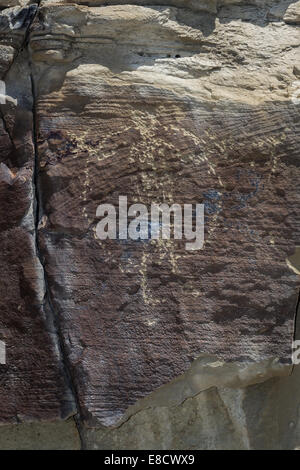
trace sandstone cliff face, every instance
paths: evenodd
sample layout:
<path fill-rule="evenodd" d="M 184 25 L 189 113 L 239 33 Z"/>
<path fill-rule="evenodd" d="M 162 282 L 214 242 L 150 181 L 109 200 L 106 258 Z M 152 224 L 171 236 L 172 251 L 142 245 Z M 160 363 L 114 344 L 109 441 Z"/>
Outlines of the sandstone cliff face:
<path fill-rule="evenodd" d="M 7 363 L 0 366 L 2 440 L 0 446 L 8 447 L 17 422 L 22 442 L 16 445 L 28 447 L 34 440 L 36 422 L 58 421 L 60 431 L 74 435 L 73 444 L 66 437 L 66 447 L 79 446 L 72 422 L 59 422 L 75 415 L 83 446 L 90 448 L 293 448 L 300 446 L 299 415 L 299 372 L 291 364 L 300 272 L 295 250 L 299 244 L 300 3 L 288 1 L 205 1 L 195 0 L 151 1 L 61 2 L 45 0 L 38 5 L 15 0 L 0 2 L 0 73 L 6 89 L 1 102 L 0 172 L 1 300 L 0 339 L 7 344 Z M 181 240 L 99 240 L 96 236 L 96 208 L 101 203 L 117 204 L 121 194 L 131 203 L 205 203 L 205 244 L 201 251 L 187 251 Z"/>

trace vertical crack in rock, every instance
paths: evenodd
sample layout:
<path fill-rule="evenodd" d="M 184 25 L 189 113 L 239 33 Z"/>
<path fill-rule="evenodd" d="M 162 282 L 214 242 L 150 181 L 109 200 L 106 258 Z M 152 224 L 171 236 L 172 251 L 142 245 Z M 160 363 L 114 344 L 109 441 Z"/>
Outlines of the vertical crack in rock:
<path fill-rule="evenodd" d="M 8 67 L 5 74 L 4 73 L 3 81 L 9 73 L 17 59 L 20 53 L 27 45 L 30 32 L 31 25 L 32 25 L 36 17 L 41 0 L 37 0 L 37 2 L 32 4 L 33 5 L 25 6 L 20 10 L 19 14 L 22 15 L 23 10 L 25 13 L 25 15 L 23 19 L 24 23 L 23 24 L 26 28 L 26 33 L 25 31 L 24 39 L 19 46 L 16 51 L 14 57 L 12 61 Z"/>
<path fill-rule="evenodd" d="M 41 200 L 39 186 L 39 165 L 37 140 L 38 136 L 37 124 L 36 101 L 36 90 L 34 78 L 32 70 L 32 64 L 30 59 L 30 66 L 31 72 L 30 77 L 32 89 L 33 107 L 32 106 L 33 120 L 33 132 L 34 154 L 34 171 L 33 175 L 34 197 L 35 238 L 36 252 L 43 270 L 45 290 L 45 300 L 46 308 L 51 317 L 51 322 L 54 328 L 56 335 L 57 344 L 62 362 L 64 372 L 74 400 L 75 402 L 78 414 L 80 413 L 80 408 L 78 404 L 78 399 L 76 393 L 76 389 L 73 383 L 72 375 L 68 364 L 68 360 L 64 350 L 64 344 L 60 334 L 59 319 L 51 300 L 51 296 L 48 284 L 47 276 L 39 246 L 39 238 L 38 231 L 41 213 Z M 74 419 L 81 442 L 81 447 L 83 447 L 83 440 L 79 420 L 79 416 L 74 416 Z"/>
<path fill-rule="evenodd" d="M 45 291 L 45 302 L 47 306 L 46 308 L 51 316 L 51 322 L 54 328 L 56 335 L 56 339 L 65 375 L 78 411 L 79 413 L 79 407 L 77 401 L 76 390 L 73 384 L 72 377 L 67 363 L 67 359 L 64 350 L 64 346 L 60 336 L 60 332 L 58 322 L 58 318 L 51 300 L 50 292 L 48 286 L 47 274 L 44 267 L 43 260 L 40 252 L 38 230 L 40 217 L 41 213 L 39 183 L 39 171 L 38 150 L 37 139 L 38 135 L 37 130 L 36 99 L 35 83 L 32 68 L 32 63 L 29 55 L 30 76 L 32 96 L 33 134 L 34 156 L 33 186 L 34 190 L 33 197 L 34 216 L 35 238 L 36 253 L 43 270 Z M 38 14 L 41 0 L 37 1 L 37 7 L 35 13 L 32 17 L 22 46 L 28 48 L 31 26 Z M 81 442 L 82 442 L 82 437 L 78 421 L 78 417 L 75 416 L 74 419 Z"/>
<path fill-rule="evenodd" d="M 54 327 L 45 298 L 46 292 L 42 267 L 39 258 L 39 253 L 35 242 L 36 208 L 34 181 L 35 177 L 35 141 L 33 117 L 35 104 L 33 100 L 30 67 L 27 47 L 30 29 L 37 12 L 37 4 L 22 8 L 7 8 L 0 12 L 0 68 L 2 81 L 1 128 L 0 217 L 0 238 L 2 249 L 0 255 L 1 276 L 0 291 L 0 305 L 1 315 L 0 336 L 5 345 L 5 364 L 1 364 L 0 373 L 0 401 L 2 405 L 0 412 L 0 423 L 4 425 L 63 420 L 74 415 L 76 411 L 74 398 L 67 381 Z"/>

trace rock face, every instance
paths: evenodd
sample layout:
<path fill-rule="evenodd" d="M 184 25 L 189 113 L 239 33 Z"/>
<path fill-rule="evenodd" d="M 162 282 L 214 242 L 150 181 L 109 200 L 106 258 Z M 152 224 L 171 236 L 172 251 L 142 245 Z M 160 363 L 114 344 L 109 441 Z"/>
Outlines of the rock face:
<path fill-rule="evenodd" d="M 83 444 L 89 448 L 232 448 L 295 448 L 300 442 L 296 420 L 289 441 L 279 438 L 286 426 L 284 397 L 298 385 L 297 371 L 288 378 L 278 378 L 290 373 L 299 282 L 295 249 L 299 243 L 299 207 L 300 55 L 299 2 L 215 2 L 177 0 L 130 3 L 115 1 L 74 3 L 45 1 L 40 4 L 3 9 L 1 14 L 0 65 L 7 95 L 1 107 L 2 118 L 0 182 L 1 200 L 1 312 L 0 339 L 7 343 L 7 365 L 0 365 L 5 406 L 0 411 L 0 423 L 62 419 L 76 413 Z M 205 241 L 202 250 L 188 251 L 184 240 L 98 240 L 96 208 L 103 203 L 118 205 L 119 196 L 127 196 L 128 206 L 135 203 L 205 204 Z M 278 429 L 272 429 L 269 405 L 262 398 L 263 391 L 278 408 Z M 252 419 L 260 407 L 265 411 L 259 425 Z M 146 422 L 143 441 L 133 429 Z M 107 428 L 130 418 L 124 425 L 107 433 Z M 298 404 L 296 397 L 291 411 L 286 413 L 292 419 Z M 172 431 L 164 441 L 160 439 L 168 426 Z M 155 436 L 149 428 L 156 427 L 162 416 Z M 201 430 L 195 440 L 193 426 Z"/>
<path fill-rule="evenodd" d="M 36 12 L 36 5 L 21 9 L 7 9 L 2 12 L 0 19 L 1 44 L 0 49 L 2 79 L 5 84 L 5 91 L 2 95 L 0 139 L 1 154 L 0 173 L 0 237 L 1 247 L 0 260 L 1 272 L 0 295 L 1 325 L 0 329 L 1 339 L 6 345 L 6 364 L 0 365 L 0 400 L 1 404 L 0 419 L 1 423 L 17 423 L 24 420 L 51 420 L 66 417 L 74 413 L 74 406 L 67 382 L 58 347 L 57 336 L 45 297 L 44 273 L 37 252 L 34 214 L 36 205 L 34 191 L 35 155 L 33 129 L 33 101 L 28 54 L 23 48 L 29 26 Z"/>

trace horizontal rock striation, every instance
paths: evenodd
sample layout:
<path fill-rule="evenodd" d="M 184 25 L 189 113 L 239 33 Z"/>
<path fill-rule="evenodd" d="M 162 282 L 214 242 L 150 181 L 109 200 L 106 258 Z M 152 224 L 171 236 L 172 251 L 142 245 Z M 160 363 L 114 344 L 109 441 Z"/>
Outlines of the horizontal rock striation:
<path fill-rule="evenodd" d="M 269 10 L 256 7 L 221 7 L 218 15 L 162 6 L 123 5 L 96 7 L 48 4 L 41 8 L 32 28 L 30 43 L 36 87 L 37 139 L 42 222 L 39 239 L 53 305 L 60 318 L 61 331 L 84 418 L 90 423 L 116 424 L 129 405 L 183 373 L 200 354 L 212 354 L 227 361 L 257 361 L 275 357 L 285 364 L 290 362 L 297 294 L 297 277 L 285 261 L 295 248 L 298 198 L 299 107 L 291 101 L 290 88 L 295 80 L 293 69 L 300 40 L 292 26 L 275 24 L 268 19 Z M 118 204 L 119 195 L 127 195 L 129 205 L 137 201 L 148 206 L 153 202 L 205 204 L 205 247 L 198 252 L 187 252 L 183 242 L 112 240 L 101 242 L 95 236 L 97 206 L 101 203 Z M 259 37 L 253 34 L 257 27 L 260 31 Z M 268 48 L 260 48 L 267 39 Z"/>

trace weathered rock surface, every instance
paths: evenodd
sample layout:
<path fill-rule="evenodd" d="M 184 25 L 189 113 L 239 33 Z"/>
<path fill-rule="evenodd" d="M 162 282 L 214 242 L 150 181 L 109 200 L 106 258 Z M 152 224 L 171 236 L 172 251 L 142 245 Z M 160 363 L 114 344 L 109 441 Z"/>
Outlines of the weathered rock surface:
<path fill-rule="evenodd" d="M 33 135 L 33 119 L 32 110 L 33 104 L 28 56 L 23 47 L 28 27 L 35 14 L 36 6 L 21 9 L 5 9 L 0 16 L 0 30 L 1 38 L 0 53 L 2 78 L 6 86 L 6 95 L 2 94 L 0 129 L 0 241 L 1 245 L 0 258 L 1 273 L 0 290 L 0 339 L 6 343 L 6 364 L 0 365 L 0 423 L 16 423 L 24 421 L 61 419 L 70 415 L 75 409 L 66 379 L 61 357 L 58 350 L 57 338 L 45 296 L 44 273 L 37 254 L 34 214 L 34 189 L 35 155 Z"/>
<path fill-rule="evenodd" d="M 78 450 L 81 448 L 81 444 L 76 426 L 73 419 L 70 419 L 66 421 L 59 421 L 44 423 L 29 423 L 5 426 L 0 429 L 0 450 Z"/>
<path fill-rule="evenodd" d="M 286 23 L 295 24 L 300 24 L 300 3 L 298 0 L 298 2 L 291 4 L 288 8 L 283 18 Z"/>
<path fill-rule="evenodd" d="M 222 388 L 211 388 L 177 406 L 163 406 L 158 403 L 153 403 L 152 407 L 147 408 L 134 415 L 119 428 L 107 430 L 107 428 L 87 429 L 82 430 L 85 447 L 93 449 L 135 449 L 182 450 L 186 449 L 219 450 L 246 450 L 255 449 L 290 450 L 299 449 L 300 437 L 299 398 L 300 376 L 298 367 L 292 376 L 280 379 L 274 379 L 242 389 Z"/>
<path fill-rule="evenodd" d="M 291 101 L 290 88 L 295 80 L 293 69 L 296 62 L 300 36 L 293 26 L 268 22 L 268 10 L 259 7 L 225 6 L 217 15 L 172 7 L 128 5 L 93 7 L 70 5 L 52 5 L 48 3 L 41 10 L 32 28 L 30 44 L 35 79 L 41 209 L 40 245 L 53 305 L 60 318 L 60 327 L 84 418 L 92 425 L 99 421 L 107 425 L 116 424 L 129 405 L 183 373 L 200 354 L 212 354 L 226 361 L 261 361 L 268 358 L 279 358 L 284 364 L 290 361 L 298 283 L 296 274 L 287 266 L 286 258 L 293 253 L 299 235 L 295 229 L 299 204 L 297 161 L 299 150 L 299 107 Z M 183 242 L 98 241 L 95 236 L 97 206 L 101 203 L 118 204 L 118 195 L 127 195 L 129 204 L 139 202 L 150 206 L 151 202 L 204 203 L 206 208 L 206 238 L 204 250 L 188 253 Z M 253 34 L 259 28 L 260 36 Z"/>
<path fill-rule="evenodd" d="M 1 205 L 3 232 L 3 302 L 4 318 L 12 319 L 4 331 L 15 338 L 15 350 L 27 367 L 5 368 L 6 373 L 31 386 L 29 393 L 19 392 L 34 411 L 13 400 L 9 392 L 0 420 L 9 422 L 14 414 L 26 419 L 54 419 L 68 416 L 75 410 L 64 378 L 68 375 L 78 402 L 84 445 L 89 448 L 292 448 L 299 446 L 298 398 L 294 396 L 299 383 L 297 370 L 288 378 L 279 377 L 289 374 L 299 282 L 293 256 L 299 241 L 299 205 L 300 55 L 299 2 L 168 1 L 92 2 L 74 3 L 44 0 L 34 18 L 36 6 L 3 10 L 0 57 L 3 71 L 9 70 L 9 86 L 18 90 L 18 107 L 12 103 L 6 112 L 1 143 Z M 96 207 L 103 202 L 118 205 L 118 195 L 128 196 L 128 203 L 205 203 L 205 244 L 203 250 L 188 252 L 183 241 L 145 241 L 117 240 L 99 241 L 96 237 Z M 20 296 L 27 309 L 25 315 L 16 314 Z M 41 408 L 32 399 L 41 389 L 46 395 L 41 394 Z M 122 423 L 120 428 L 107 431 L 107 427 Z M 289 406 L 285 402 L 289 393 L 294 394 Z M 28 316 L 25 326 L 16 324 Z M 32 330 L 28 343 L 26 332 Z"/>
<path fill-rule="evenodd" d="M 190 392 L 190 398 L 176 402 L 176 393 L 179 387 L 174 383 L 163 388 L 165 393 L 155 393 L 145 406 L 137 411 L 119 427 L 108 430 L 103 426 L 96 429 L 82 428 L 81 435 L 84 447 L 94 449 L 176 449 L 198 449 L 209 450 L 222 449 L 245 450 L 254 449 L 291 450 L 300 448 L 300 399 L 299 395 L 300 379 L 300 367 L 295 365 L 291 376 L 280 378 L 272 378 L 264 382 L 242 387 L 242 382 L 232 381 L 229 389 L 229 374 L 222 374 L 211 373 L 211 377 L 219 377 L 223 383 L 220 387 L 216 384 L 194 396 Z M 300 339 L 300 322 L 298 317 L 295 339 Z M 185 374 L 184 381 L 190 385 L 192 376 L 198 374 Z M 273 366 L 268 369 L 274 373 L 278 371 Z"/>

